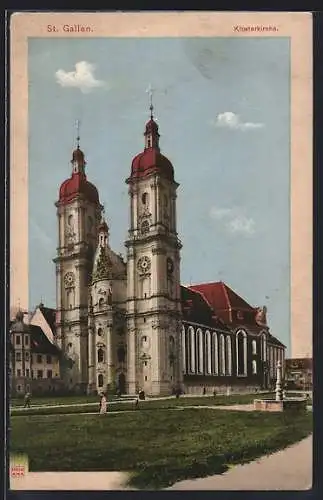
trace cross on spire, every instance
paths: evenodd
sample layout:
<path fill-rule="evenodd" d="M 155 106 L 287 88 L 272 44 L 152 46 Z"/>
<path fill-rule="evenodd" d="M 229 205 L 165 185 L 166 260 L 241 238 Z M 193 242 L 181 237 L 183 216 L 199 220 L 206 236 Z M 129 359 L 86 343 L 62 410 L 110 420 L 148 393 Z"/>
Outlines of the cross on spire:
<path fill-rule="evenodd" d="M 149 101 L 150 105 L 149 107 L 150 111 L 150 116 L 152 120 L 153 118 L 153 102 L 152 97 L 153 99 L 153 94 L 155 90 L 152 86 L 150 83 L 146 91 L 148 93 L 149 97 Z"/>
<path fill-rule="evenodd" d="M 77 149 L 79 149 L 80 143 L 80 120 L 77 119 L 76 122 L 76 141 Z"/>

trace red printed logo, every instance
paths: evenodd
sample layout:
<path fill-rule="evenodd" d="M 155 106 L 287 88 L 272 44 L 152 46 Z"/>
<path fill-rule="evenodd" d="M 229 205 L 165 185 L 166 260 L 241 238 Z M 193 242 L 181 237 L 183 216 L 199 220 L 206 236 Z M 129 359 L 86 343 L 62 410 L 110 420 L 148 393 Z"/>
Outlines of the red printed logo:
<path fill-rule="evenodd" d="M 14 465 L 10 467 L 10 476 L 15 478 L 20 477 L 24 477 L 26 473 L 26 469 L 25 465 Z"/>

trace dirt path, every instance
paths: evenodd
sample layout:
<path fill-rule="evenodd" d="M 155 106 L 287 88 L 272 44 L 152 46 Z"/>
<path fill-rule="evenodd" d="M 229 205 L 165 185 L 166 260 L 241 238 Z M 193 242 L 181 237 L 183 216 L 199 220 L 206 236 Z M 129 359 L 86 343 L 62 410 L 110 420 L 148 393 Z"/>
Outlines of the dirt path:
<path fill-rule="evenodd" d="M 175 490 L 304 490 L 312 488 L 312 436 L 310 436 L 295 444 L 268 456 L 263 457 L 248 464 L 234 466 L 227 472 L 221 475 L 215 475 L 200 479 L 180 481 L 168 489 Z"/>

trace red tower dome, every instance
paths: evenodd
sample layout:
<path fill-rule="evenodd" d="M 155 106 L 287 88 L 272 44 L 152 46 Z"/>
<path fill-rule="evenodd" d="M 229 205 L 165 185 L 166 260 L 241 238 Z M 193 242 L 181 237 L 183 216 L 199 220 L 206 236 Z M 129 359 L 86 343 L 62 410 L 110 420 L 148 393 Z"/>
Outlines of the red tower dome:
<path fill-rule="evenodd" d="M 99 204 L 99 197 L 97 189 L 93 184 L 88 181 L 85 172 L 85 166 L 86 164 L 84 154 L 77 144 L 77 148 L 73 151 L 71 163 L 73 167 L 71 177 L 63 182 L 59 191 L 59 204 L 65 204 L 70 202 L 77 197 L 80 196 L 93 203 Z"/>
<path fill-rule="evenodd" d="M 153 109 L 151 105 L 151 115 L 150 119 L 146 124 L 144 136 L 145 136 L 145 146 L 144 151 L 140 153 L 133 159 L 131 169 L 131 174 L 128 180 L 129 181 L 144 177 L 153 173 L 158 173 L 163 177 L 171 181 L 174 181 L 174 169 L 172 163 L 165 156 L 160 153 L 158 125 L 154 120 L 152 112 Z"/>

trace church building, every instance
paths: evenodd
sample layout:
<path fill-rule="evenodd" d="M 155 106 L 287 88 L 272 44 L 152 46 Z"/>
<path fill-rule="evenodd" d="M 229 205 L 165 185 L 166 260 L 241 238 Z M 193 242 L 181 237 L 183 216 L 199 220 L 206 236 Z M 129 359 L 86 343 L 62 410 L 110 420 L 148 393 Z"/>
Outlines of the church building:
<path fill-rule="evenodd" d="M 159 129 L 154 117 L 152 104 L 151 115 L 144 132 L 144 148 L 132 161 L 130 173 L 127 180 L 129 199 L 129 222 L 125 260 L 110 247 L 109 230 L 97 189 L 87 178 L 85 157 L 78 141 L 72 156 L 70 177 L 61 184 L 57 203 L 58 245 L 55 259 L 57 300 L 51 342 L 60 353 L 60 376 L 67 390 L 80 393 L 96 393 L 119 390 L 123 393 L 134 394 L 141 390 L 150 395 L 170 394 L 176 390 L 191 393 L 269 388 L 275 379 L 275 367 L 278 360 L 284 362 L 285 346 L 270 333 L 266 318 L 266 308 L 252 307 L 223 282 L 182 286 L 180 274 L 181 250 L 182 246 L 177 230 L 176 202 L 179 188 L 172 163 L 161 153 Z"/>

